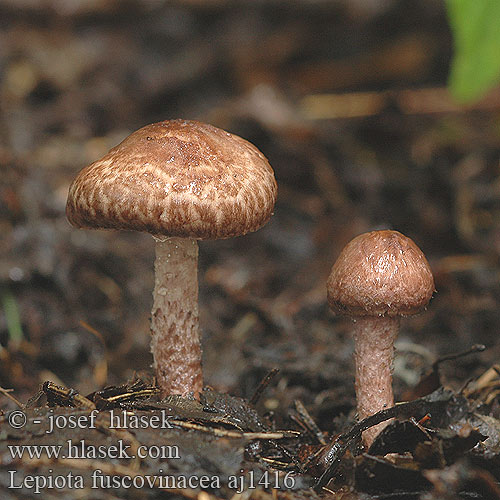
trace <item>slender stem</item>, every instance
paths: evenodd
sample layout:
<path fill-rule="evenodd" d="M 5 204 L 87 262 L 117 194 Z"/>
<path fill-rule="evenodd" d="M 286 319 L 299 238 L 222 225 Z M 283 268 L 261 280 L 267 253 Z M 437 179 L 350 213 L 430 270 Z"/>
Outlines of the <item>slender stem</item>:
<path fill-rule="evenodd" d="M 198 245 L 196 240 L 185 238 L 170 238 L 163 240 L 156 239 L 155 279 L 151 325 L 152 340 L 151 344 L 157 380 L 162 396 L 173 394 L 187 395 L 192 391 L 197 398 L 203 386 L 201 363 L 201 352 L 199 332 L 197 263 L 198 259 Z"/>
<path fill-rule="evenodd" d="M 385 408 L 393 406 L 394 400 L 392 386 L 392 367 L 394 351 L 394 342 L 399 331 L 399 317 L 367 317 L 355 317 L 353 329 L 355 344 L 355 363 L 356 367 L 355 384 L 359 419 L 363 419 L 376 413 Z M 362 434 L 366 446 L 370 446 L 376 436 L 389 422 L 384 422 L 367 430 Z"/>

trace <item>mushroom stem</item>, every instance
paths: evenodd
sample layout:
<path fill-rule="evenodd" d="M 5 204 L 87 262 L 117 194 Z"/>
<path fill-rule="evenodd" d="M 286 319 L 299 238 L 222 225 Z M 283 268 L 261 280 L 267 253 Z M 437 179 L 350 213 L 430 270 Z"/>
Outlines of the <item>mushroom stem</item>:
<path fill-rule="evenodd" d="M 368 417 L 383 409 L 394 405 L 394 400 L 392 386 L 392 368 L 394 352 L 394 342 L 398 334 L 400 321 L 399 317 L 375 316 L 364 316 L 354 318 L 355 364 L 356 368 L 355 381 L 358 415 L 360 420 Z M 375 438 L 389 422 L 383 422 L 363 432 L 363 439 L 365 446 L 369 447 Z"/>
<path fill-rule="evenodd" d="M 151 347 L 154 359 L 154 366 L 162 397 L 172 394 L 179 394 L 185 396 L 192 392 L 197 398 L 203 386 L 201 363 L 201 352 L 199 332 L 197 265 L 198 261 L 198 243 L 195 239 L 174 237 L 163 239 L 154 238 L 156 243 L 155 278 L 151 324 L 151 332 L 152 336 Z"/>

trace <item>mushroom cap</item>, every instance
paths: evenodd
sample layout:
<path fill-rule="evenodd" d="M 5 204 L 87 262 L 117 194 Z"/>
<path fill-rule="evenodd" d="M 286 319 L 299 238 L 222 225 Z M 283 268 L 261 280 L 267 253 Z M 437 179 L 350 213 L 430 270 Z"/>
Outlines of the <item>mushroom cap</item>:
<path fill-rule="evenodd" d="M 423 253 L 411 239 L 396 231 L 384 230 L 365 233 L 356 237 L 345 246 L 332 268 L 327 284 L 328 301 L 330 306 L 336 313 L 354 316 L 403 316 L 416 314 L 426 307 L 435 289 L 433 276 L 429 265 Z"/>
<path fill-rule="evenodd" d="M 67 218 L 74 226 L 86 228 L 103 228 L 145 231 L 157 236 L 209 239 L 228 238 L 257 230 L 271 218 L 277 194 L 277 187 L 273 171 L 265 157 L 255 146 L 243 139 L 213 126 L 196 121 L 180 120 L 169 120 L 148 125 L 134 132 L 101 159 L 82 169 L 70 187 L 66 209 Z"/>

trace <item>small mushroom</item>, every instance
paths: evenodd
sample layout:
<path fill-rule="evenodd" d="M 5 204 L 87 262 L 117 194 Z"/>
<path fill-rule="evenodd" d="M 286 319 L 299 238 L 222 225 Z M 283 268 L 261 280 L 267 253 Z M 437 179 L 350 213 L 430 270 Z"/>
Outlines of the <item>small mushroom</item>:
<path fill-rule="evenodd" d="M 177 394 L 198 396 L 203 386 L 199 332 L 197 264 L 198 258 L 198 240 L 229 238 L 257 230 L 270 220 L 277 195 L 277 187 L 272 168 L 259 150 L 244 139 L 207 124 L 185 120 L 171 120 L 148 125 L 133 133 L 99 160 L 81 170 L 69 189 L 66 211 L 69 222 L 78 228 L 101 228 L 146 231 L 154 236 L 156 244 L 155 279 L 151 325 L 152 340 L 151 344 L 157 380 L 162 395 Z"/>
<path fill-rule="evenodd" d="M 355 344 L 355 385 L 359 420 L 394 404 L 392 385 L 392 369 L 394 342 L 398 334 L 401 317 L 416 314 L 426 307 L 434 291 L 434 279 L 428 263 L 423 253 L 411 239 L 396 231 L 384 230 L 360 234 L 346 245 L 333 266 L 327 284 L 328 303 L 335 313 L 350 316 L 353 320 L 352 330 Z M 363 432 L 363 439 L 366 446 L 370 446 L 376 436 L 386 424 L 382 423 Z"/>

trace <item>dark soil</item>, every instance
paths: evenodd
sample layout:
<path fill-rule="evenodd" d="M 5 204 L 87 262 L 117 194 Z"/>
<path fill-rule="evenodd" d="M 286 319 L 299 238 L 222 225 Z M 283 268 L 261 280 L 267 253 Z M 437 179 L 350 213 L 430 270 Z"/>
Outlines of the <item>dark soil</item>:
<path fill-rule="evenodd" d="M 0 0 L 0 360 L 0 495 L 2 499 L 77 498 L 309 499 L 313 498 L 500 499 L 500 169 L 500 98 L 496 90 L 468 107 L 459 107 L 444 90 L 453 46 L 442 1 L 278 0 L 181 0 L 169 2 L 147 0 Z M 200 119 L 235 133 L 258 145 L 273 166 L 280 191 L 273 218 L 262 230 L 237 239 L 200 242 L 200 302 L 206 389 L 200 402 L 179 398 L 159 399 L 152 377 L 148 327 L 153 283 L 153 242 L 148 234 L 73 229 L 64 216 L 67 188 L 77 172 L 142 125 L 169 118 Z M 403 320 L 393 369 L 396 400 L 408 402 L 378 414 L 369 421 L 356 424 L 352 344 L 348 319 L 332 316 L 326 301 L 326 279 L 338 253 L 351 238 L 367 230 L 395 228 L 413 239 L 426 254 L 434 273 L 437 292 L 425 313 Z M 364 427 L 395 417 L 370 450 L 362 450 L 359 437 Z M 51 458 L 41 445 L 68 445 L 68 440 L 87 452 Z M 144 416 L 145 427 L 113 428 L 112 416 Z M 136 452 L 139 448 L 178 451 L 179 456 L 139 458 Z M 41 457 L 16 457 L 11 446 L 38 445 Z M 19 430 L 8 421 L 15 410 L 28 419 Z M 212 478 L 207 484 L 182 484 L 181 478 Z M 110 450 L 128 445 L 129 455 L 114 456 Z M 45 432 L 56 419 L 62 425 L 52 433 Z M 244 482 L 241 496 L 231 477 Z M 124 486 L 124 478 L 139 480 L 131 487 Z M 167 414 L 168 425 L 154 427 Z M 35 486 L 46 480 L 38 495 Z"/>

